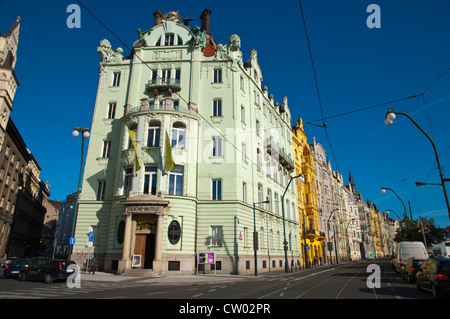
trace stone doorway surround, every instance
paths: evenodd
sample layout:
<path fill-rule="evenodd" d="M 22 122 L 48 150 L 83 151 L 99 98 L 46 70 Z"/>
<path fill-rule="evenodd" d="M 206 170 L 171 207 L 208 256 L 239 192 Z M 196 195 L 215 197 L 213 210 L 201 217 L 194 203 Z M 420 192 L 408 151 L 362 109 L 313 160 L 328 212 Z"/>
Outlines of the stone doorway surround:
<path fill-rule="evenodd" d="M 169 201 L 165 200 L 163 196 L 160 197 L 146 194 L 135 195 L 131 193 L 125 200 L 119 202 L 125 206 L 125 210 L 124 214 L 126 218 L 122 258 L 119 262 L 118 267 L 118 273 L 122 273 L 131 269 L 132 247 L 136 230 L 133 230 L 134 221 L 144 218 L 153 218 L 156 220 L 155 235 L 155 241 L 153 267 L 153 271 L 156 273 L 163 271 L 162 247 L 163 231 L 163 218 L 166 213 L 166 208 L 168 207 Z"/>

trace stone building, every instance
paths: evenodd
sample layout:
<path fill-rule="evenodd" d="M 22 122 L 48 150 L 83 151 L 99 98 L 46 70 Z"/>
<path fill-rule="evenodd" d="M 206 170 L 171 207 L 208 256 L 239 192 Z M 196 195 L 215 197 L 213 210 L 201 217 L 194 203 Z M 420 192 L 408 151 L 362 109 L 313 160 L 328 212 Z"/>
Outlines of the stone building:
<path fill-rule="evenodd" d="M 287 255 L 290 266 L 299 264 L 298 218 L 294 183 L 287 189 L 288 180 L 294 175 L 293 149 L 290 131 L 291 117 L 286 96 L 281 106 L 262 84 L 262 72 L 258 62 L 256 50 L 252 50 L 247 61 L 243 60 L 239 35 L 231 35 L 226 44 L 217 44 L 210 32 L 210 10 L 205 9 L 201 16 L 201 27 L 188 27 L 189 20 L 182 20 L 177 12 L 161 13 L 156 10 L 154 26 L 145 31 L 138 29 L 138 37 L 129 56 L 124 57 L 122 48 L 113 49 L 108 40 L 102 40 L 97 51 L 101 54 L 100 75 L 79 208 L 72 259 L 83 265 L 88 248 L 88 232 L 95 232 L 92 250 L 104 271 L 130 272 L 143 271 L 160 274 L 192 274 L 197 272 L 238 273 L 255 273 L 255 261 L 259 270 L 284 269 Z M 279 201 L 286 189 L 284 206 Z M 284 237 L 288 243 L 285 255 Z M 283 226 L 282 210 L 286 214 Z M 253 257 L 257 247 L 257 260 Z"/>
<path fill-rule="evenodd" d="M 42 227 L 46 210 L 46 202 L 50 194 L 48 189 L 39 176 L 41 169 L 33 155 L 28 149 L 10 115 L 16 90 L 19 84 L 14 69 L 16 63 L 20 24 L 20 18 L 18 17 L 7 33 L 0 35 L 0 160 L 0 256 L 31 256 L 40 252 L 40 241 Z"/>

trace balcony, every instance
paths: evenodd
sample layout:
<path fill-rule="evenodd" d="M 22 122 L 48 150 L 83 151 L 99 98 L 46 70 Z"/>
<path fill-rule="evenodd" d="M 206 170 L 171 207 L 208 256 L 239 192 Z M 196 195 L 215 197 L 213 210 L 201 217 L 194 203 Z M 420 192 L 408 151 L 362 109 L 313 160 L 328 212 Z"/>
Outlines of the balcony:
<path fill-rule="evenodd" d="M 124 116 L 126 116 L 134 113 L 143 112 L 153 111 L 158 112 L 179 112 L 191 115 L 197 116 L 198 112 L 195 103 L 190 103 L 189 107 L 181 106 L 175 103 L 171 97 L 168 97 L 156 104 L 152 101 L 146 98 L 141 100 L 141 105 L 137 106 L 125 105 Z"/>
<path fill-rule="evenodd" d="M 158 93 L 163 92 L 169 92 L 169 94 L 175 93 L 180 91 L 181 89 L 180 81 L 179 79 L 167 78 L 156 78 L 158 79 L 153 79 L 148 82 L 146 89 L 147 92 L 150 93 L 154 94 L 156 96 L 161 94 Z"/>
<path fill-rule="evenodd" d="M 285 151 L 281 149 L 280 151 L 279 146 L 279 145 L 274 141 L 272 137 L 271 137 L 267 139 L 267 153 L 272 154 L 273 151 L 275 153 L 273 154 L 278 154 L 280 164 L 286 168 L 288 170 L 292 170 L 296 167 L 294 165 L 294 161 Z"/>

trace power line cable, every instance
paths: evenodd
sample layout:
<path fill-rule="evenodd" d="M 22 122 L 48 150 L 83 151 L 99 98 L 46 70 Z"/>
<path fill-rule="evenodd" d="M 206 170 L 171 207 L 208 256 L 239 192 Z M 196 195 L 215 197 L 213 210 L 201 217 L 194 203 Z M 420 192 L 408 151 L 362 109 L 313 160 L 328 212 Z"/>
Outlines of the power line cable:
<path fill-rule="evenodd" d="M 219 134 L 221 135 L 223 139 L 227 142 L 235 149 L 244 156 L 250 162 L 254 165 L 258 167 L 258 165 L 245 154 L 235 145 L 227 139 L 225 135 L 221 132 L 211 123 L 203 116 L 199 112 L 197 109 L 191 107 L 189 102 L 188 102 L 177 92 L 175 92 L 182 101 L 186 103 L 188 109 L 193 110 L 197 113 L 198 116 Z M 91 11 L 79 0 L 75 0 L 103 26 L 121 43 L 131 52 L 134 51 L 125 43 L 107 26 Z M 136 57 L 148 68 L 153 71 L 147 63 L 141 59 L 138 55 L 133 55 Z M 157 74 L 156 75 L 163 83 L 167 84 L 166 80 Z"/>
<path fill-rule="evenodd" d="M 327 139 L 329 143 L 334 160 L 336 164 L 337 169 L 339 170 L 339 167 L 334 151 L 329 134 L 327 129 L 327 125 L 324 120 L 324 113 L 320 95 L 319 87 L 316 73 L 315 68 L 311 47 L 308 34 L 306 23 L 302 5 L 301 0 L 299 0 L 299 2 L 303 23 L 308 47 L 312 68 L 318 99 L 318 101 L 322 117 L 322 126 L 324 129 Z"/>

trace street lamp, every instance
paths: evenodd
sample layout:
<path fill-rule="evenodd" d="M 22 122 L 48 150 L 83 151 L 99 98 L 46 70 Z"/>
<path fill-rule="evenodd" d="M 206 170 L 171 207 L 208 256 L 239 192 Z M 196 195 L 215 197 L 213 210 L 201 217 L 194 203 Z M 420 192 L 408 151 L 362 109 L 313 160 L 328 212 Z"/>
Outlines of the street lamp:
<path fill-rule="evenodd" d="M 440 183 L 433 183 L 419 182 L 415 182 L 415 186 L 418 187 L 424 186 L 427 185 L 435 185 L 442 186 L 442 184 Z M 450 180 L 450 178 L 444 178 L 444 182 L 449 182 Z"/>
<path fill-rule="evenodd" d="M 350 221 L 349 219 L 346 229 L 347 240 L 348 248 L 349 257 L 350 261 L 352 260 L 351 255 L 351 250 L 349 238 L 348 232 L 348 228 L 351 222 L 356 221 L 355 217 L 354 219 L 353 217 Z"/>
<path fill-rule="evenodd" d="M 285 261 L 285 272 L 287 273 L 289 272 L 288 265 L 288 258 L 287 254 L 288 248 L 288 243 L 286 239 L 286 238 L 285 216 L 284 199 L 284 198 L 290 185 L 292 181 L 293 180 L 297 178 L 299 179 L 299 181 L 303 183 L 305 180 L 302 174 L 298 175 L 290 178 L 290 179 L 281 198 L 282 208 L 283 227 L 284 237 L 284 241 Z"/>
<path fill-rule="evenodd" d="M 406 207 L 403 201 L 393 189 L 385 187 L 382 187 L 381 192 L 383 194 L 387 193 L 386 192 L 386 188 L 387 189 L 393 192 L 400 201 L 401 201 L 404 208 L 405 216 L 405 218 L 407 218 L 407 214 Z M 411 218 L 412 220 L 412 217 Z"/>
<path fill-rule="evenodd" d="M 253 237 L 254 255 L 255 272 L 255 276 L 259 275 L 258 274 L 257 269 L 257 260 L 258 240 L 258 234 L 256 230 L 256 204 L 270 203 L 270 200 L 267 199 L 266 201 L 256 202 L 253 203 L 254 227 Z"/>
<path fill-rule="evenodd" d="M 439 173 L 441 179 L 441 183 L 443 190 L 448 212 L 449 217 L 450 219 L 450 203 L 448 198 L 446 186 L 444 181 L 448 181 L 448 178 L 444 178 L 439 156 L 436 146 L 433 140 L 418 124 L 414 119 L 407 114 L 402 112 L 394 112 L 391 107 L 387 112 L 385 118 L 385 124 L 389 126 L 392 124 L 396 117 L 396 115 L 402 115 L 406 117 L 425 135 L 432 145 L 435 154 L 437 165 L 438 165 Z"/>
<path fill-rule="evenodd" d="M 73 133 L 72 131 L 72 136 L 77 137 L 78 137 L 81 131 L 82 135 L 81 158 L 79 177 L 77 189 L 75 205 L 73 217 L 72 226 L 70 237 L 74 237 L 75 236 L 75 232 L 78 210 L 78 200 L 80 192 L 81 181 L 83 168 L 84 158 L 84 138 L 88 138 L 90 135 L 90 130 L 87 128 L 79 128 L 75 127 Z M 73 249 L 73 245 L 72 243 L 69 247 L 68 261 L 69 260 L 70 260 Z"/>
<path fill-rule="evenodd" d="M 329 240 L 328 244 L 330 256 L 330 262 L 331 264 L 332 257 L 332 253 L 331 240 L 329 232 L 330 230 L 330 220 L 332 216 L 335 211 L 339 211 L 339 208 L 332 210 L 329 217 L 327 222 L 327 226 L 328 240 Z M 336 254 L 336 263 L 338 263 L 338 259 Z"/>

